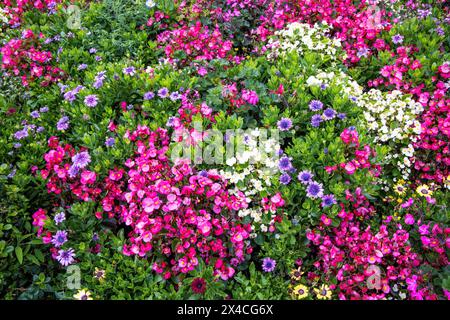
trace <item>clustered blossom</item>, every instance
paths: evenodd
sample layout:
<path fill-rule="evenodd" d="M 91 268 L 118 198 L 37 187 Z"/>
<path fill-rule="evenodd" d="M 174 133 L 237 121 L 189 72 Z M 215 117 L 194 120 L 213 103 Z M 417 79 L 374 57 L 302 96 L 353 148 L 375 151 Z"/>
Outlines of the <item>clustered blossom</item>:
<path fill-rule="evenodd" d="M 251 225 L 243 224 L 237 212 L 247 207 L 244 193 L 236 191 L 230 194 L 222 177 L 212 171 L 196 174 L 186 161 L 180 161 L 171 167 L 166 154 L 170 139 L 165 130 L 150 131 L 147 127 L 140 126 L 128 136 L 136 147 L 136 154 L 125 162 L 126 170 L 111 170 L 108 178 L 105 179 L 105 187 L 110 191 L 101 201 L 104 215 L 115 215 L 133 230 L 128 234 L 129 244 L 124 245 L 123 252 L 127 255 L 136 255 L 152 259 L 154 272 L 162 274 L 167 279 L 175 275 L 192 271 L 198 264 L 200 258 L 208 264 L 213 265 L 216 274 L 225 280 L 233 276 L 237 265 L 245 260 L 247 254 L 251 253 L 252 249 L 247 240 L 251 231 Z M 98 212 L 98 218 L 102 217 L 103 213 Z"/>
<path fill-rule="evenodd" d="M 55 82 L 62 78 L 63 74 L 62 70 L 52 65 L 53 59 L 52 53 L 42 49 L 41 39 L 45 38 L 43 34 L 35 35 L 32 30 L 27 30 L 23 32 L 22 38 L 9 40 L 0 50 L 2 57 L 2 69 L 5 70 L 7 75 L 18 77 L 21 79 L 23 86 L 28 86 L 30 82 L 38 79 L 43 80 L 39 83 L 43 86 L 47 86 L 53 82 Z"/>
<path fill-rule="evenodd" d="M 330 225 L 325 218 L 322 223 L 306 234 L 311 246 L 318 250 L 318 255 L 312 266 L 318 271 L 311 271 L 303 276 L 307 281 L 315 282 L 336 283 L 329 287 L 342 299 L 381 299 L 391 297 L 397 298 L 408 297 L 412 299 L 436 299 L 437 297 L 432 288 L 425 282 L 425 276 L 419 268 L 423 262 L 422 257 L 414 251 L 410 244 L 411 238 L 410 233 L 399 224 L 394 223 L 392 216 L 387 217 L 376 230 L 370 227 L 369 222 L 375 214 L 375 210 L 358 187 L 354 192 L 346 191 L 346 200 L 348 204 L 339 203 L 341 209 L 338 216 L 340 222 L 337 227 Z M 367 283 L 373 281 L 374 265 L 381 269 L 379 284 L 374 283 L 372 289 Z M 429 234 L 429 227 L 425 224 L 421 229 L 421 234 Z M 429 245 L 433 242 L 423 235 L 425 245 Z M 442 233 L 442 229 L 434 228 L 434 234 Z"/>

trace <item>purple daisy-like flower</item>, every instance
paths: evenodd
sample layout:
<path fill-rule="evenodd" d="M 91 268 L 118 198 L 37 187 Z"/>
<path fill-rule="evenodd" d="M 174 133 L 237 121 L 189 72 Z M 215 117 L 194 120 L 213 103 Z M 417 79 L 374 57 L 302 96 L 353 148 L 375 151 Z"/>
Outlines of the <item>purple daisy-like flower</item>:
<path fill-rule="evenodd" d="M 279 179 L 280 183 L 285 184 L 283 185 L 288 185 L 290 183 L 291 179 L 290 175 L 286 173 L 285 173 L 281 175 Z"/>
<path fill-rule="evenodd" d="M 39 109 L 40 114 L 41 113 L 45 113 L 49 111 L 49 108 L 46 106 Z"/>
<path fill-rule="evenodd" d="M 275 270 L 276 266 L 276 261 L 272 259 L 267 257 L 262 260 L 262 267 L 263 271 L 267 272 L 271 272 Z"/>
<path fill-rule="evenodd" d="M 307 187 L 307 197 L 312 198 L 310 199 L 321 198 L 323 195 L 323 188 L 322 184 L 313 181 L 309 183 Z"/>
<path fill-rule="evenodd" d="M 435 29 L 436 33 L 440 36 L 444 36 L 445 34 L 445 32 L 443 28 L 442 27 L 438 27 Z"/>
<path fill-rule="evenodd" d="M 70 124 L 69 117 L 65 116 L 63 116 L 57 123 L 57 130 L 61 131 L 63 130 L 67 130 L 69 127 L 69 122 Z"/>
<path fill-rule="evenodd" d="M 334 195 L 332 194 L 328 195 L 324 195 L 322 198 L 322 207 L 329 207 L 337 203 Z"/>
<path fill-rule="evenodd" d="M 404 37 L 402 35 L 398 34 L 394 35 L 392 38 L 392 42 L 395 44 L 401 44 L 403 41 Z"/>
<path fill-rule="evenodd" d="M 298 174 L 298 179 L 301 183 L 306 185 L 310 183 L 311 182 L 314 175 L 310 171 L 306 170 L 304 170 Z"/>
<path fill-rule="evenodd" d="M 156 95 L 152 92 L 146 92 L 143 97 L 144 100 L 150 100 L 154 98 L 155 96 Z"/>
<path fill-rule="evenodd" d="M 164 87 L 164 88 L 159 89 L 158 92 L 158 96 L 161 98 L 167 98 L 169 95 L 169 91 L 168 89 Z"/>
<path fill-rule="evenodd" d="M 369 49 L 367 48 L 363 48 L 359 49 L 357 53 L 357 57 L 361 58 L 362 57 L 367 57 L 369 53 Z"/>
<path fill-rule="evenodd" d="M 84 64 L 80 64 L 77 69 L 79 70 L 77 71 L 85 70 L 88 66 L 89 65 L 82 63 Z"/>
<path fill-rule="evenodd" d="M 73 165 L 79 168 L 85 168 L 91 161 L 91 159 L 89 153 L 85 151 L 78 153 L 72 157 L 72 159 Z"/>
<path fill-rule="evenodd" d="M 20 140 L 29 136 L 28 130 L 27 128 L 23 128 L 23 129 L 16 132 L 15 131 L 14 137 L 15 139 Z"/>
<path fill-rule="evenodd" d="M 74 165 L 73 165 L 69 168 L 68 173 L 68 174 L 70 178 L 74 178 L 79 172 L 80 168 L 78 166 Z"/>
<path fill-rule="evenodd" d="M 86 106 L 91 107 L 91 108 L 96 106 L 98 103 L 98 97 L 95 95 L 89 95 L 85 97 L 84 102 Z"/>
<path fill-rule="evenodd" d="M 62 250 L 62 249 L 58 251 L 58 255 L 56 258 L 61 265 L 66 266 L 70 265 L 71 264 L 75 261 L 74 256 L 75 256 L 74 249 L 70 248 L 67 250 Z"/>
<path fill-rule="evenodd" d="M 54 246 L 57 247 L 61 247 L 66 241 L 67 243 L 67 231 L 63 230 L 58 230 L 54 236 L 53 236 L 51 241 Z"/>
<path fill-rule="evenodd" d="M 323 120 L 321 115 L 317 114 L 315 115 L 313 115 L 311 119 L 311 125 L 316 128 L 320 126 L 320 124 Z"/>
<path fill-rule="evenodd" d="M 76 94 L 72 91 L 68 91 L 64 93 L 64 98 L 66 101 L 73 102 L 76 98 Z"/>
<path fill-rule="evenodd" d="M 292 120 L 289 118 L 281 118 L 277 123 L 278 129 L 281 131 L 287 131 L 292 128 Z"/>
<path fill-rule="evenodd" d="M 65 221 L 66 217 L 65 218 L 65 214 L 64 212 L 60 212 L 55 215 L 54 220 L 55 224 L 58 225 Z"/>
<path fill-rule="evenodd" d="M 95 48 L 90 48 L 89 51 L 90 54 L 93 54 L 97 52 L 97 49 Z"/>
<path fill-rule="evenodd" d="M 344 120 L 346 118 L 346 114 L 344 113 L 339 113 L 337 116 L 340 120 Z"/>
<path fill-rule="evenodd" d="M 40 117 L 40 113 L 36 110 L 34 112 L 33 110 L 30 114 L 31 117 L 35 119 L 39 118 Z"/>
<path fill-rule="evenodd" d="M 172 92 L 170 95 L 170 100 L 173 101 L 179 100 L 181 97 L 181 95 L 177 92 Z"/>
<path fill-rule="evenodd" d="M 135 68 L 131 66 L 132 67 L 127 67 L 123 69 L 123 73 L 126 75 L 128 75 L 133 76 L 136 72 Z"/>
<path fill-rule="evenodd" d="M 292 167 L 291 160 L 286 156 L 280 157 L 278 165 L 280 170 L 283 171 L 289 171 Z"/>
<path fill-rule="evenodd" d="M 323 90 L 324 90 L 328 87 L 327 84 L 323 83 L 320 85 L 320 89 Z"/>
<path fill-rule="evenodd" d="M 309 107 L 311 111 L 318 111 L 322 109 L 323 107 L 323 103 L 321 101 L 317 100 L 313 100 L 309 103 Z"/>
<path fill-rule="evenodd" d="M 107 147 L 111 147 L 114 146 L 115 142 L 115 139 L 113 137 L 109 137 L 111 138 L 106 139 L 105 144 Z"/>
<path fill-rule="evenodd" d="M 323 118 L 326 120 L 331 120 L 335 118 L 336 116 L 336 112 L 335 110 L 331 108 L 327 108 L 324 112 L 323 114 Z"/>

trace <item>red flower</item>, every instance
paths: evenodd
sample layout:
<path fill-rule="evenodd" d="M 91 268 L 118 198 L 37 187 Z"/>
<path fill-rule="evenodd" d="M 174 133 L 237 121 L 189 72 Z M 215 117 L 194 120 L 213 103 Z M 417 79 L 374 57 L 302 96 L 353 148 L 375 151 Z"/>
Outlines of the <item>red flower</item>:
<path fill-rule="evenodd" d="M 203 294 L 206 290 L 206 281 L 202 278 L 196 278 L 192 281 L 191 286 L 191 288 L 194 293 Z"/>

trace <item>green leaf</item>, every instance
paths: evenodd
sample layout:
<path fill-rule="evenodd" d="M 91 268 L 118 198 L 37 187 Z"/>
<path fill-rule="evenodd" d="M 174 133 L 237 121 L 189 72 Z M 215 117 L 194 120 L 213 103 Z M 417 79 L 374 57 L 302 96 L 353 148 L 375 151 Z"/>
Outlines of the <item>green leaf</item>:
<path fill-rule="evenodd" d="M 16 247 L 15 249 L 15 253 L 17 258 L 19 262 L 19 264 L 22 264 L 23 262 L 23 252 L 21 248 L 20 247 Z"/>

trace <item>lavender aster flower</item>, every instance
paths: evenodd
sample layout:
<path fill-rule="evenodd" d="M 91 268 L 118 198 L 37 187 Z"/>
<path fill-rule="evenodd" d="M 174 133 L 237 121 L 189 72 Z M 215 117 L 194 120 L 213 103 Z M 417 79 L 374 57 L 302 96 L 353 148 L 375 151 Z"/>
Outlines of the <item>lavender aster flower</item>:
<path fill-rule="evenodd" d="M 176 91 L 170 94 L 170 100 L 173 101 L 179 100 L 181 97 L 181 95 Z"/>
<path fill-rule="evenodd" d="M 298 179 L 301 183 L 306 185 L 312 182 L 313 175 L 310 171 L 304 170 L 298 174 Z"/>
<path fill-rule="evenodd" d="M 57 123 L 57 130 L 61 131 L 63 130 L 67 130 L 69 127 L 69 122 L 70 124 L 69 117 L 65 116 L 63 116 Z"/>
<path fill-rule="evenodd" d="M 158 96 L 161 98 L 165 98 L 169 96 L 169 92 L 167 88 L 164 87 L 164 88 L 159 89 L 158 92 Z"/>
<path fill-rule="evenodd" d="M 369 49 L 367 48 L 362 48 L 358 50 L 357 55 L 358 58 L 365 57 L 367 57 L 369 53 Z"/>
<path fill-rule="evenodd" d="M 70 248 L 67 250 L 59 250 L 58 253 L 57 259 L 60 263 L 61 265 L 66 266 L 70 265 L 71 264 L 76 260 L 74 260 L 75 252 L 74 254 L 74 249 Z"/>
<path fill-rule="evenodd" d="M 279 179 L 280 183 L 285 184 L 283 185 L 288 185 L 290 183 L 291 179 L 290 175 L 286 173 L 285 173 L 281 175 Z"/>
<path fill-rule="evenodd" d="M 123 69 L 123 73 L 126 75 L 128 75 L 133 76 L 136 72 L 135 68 L 131 66 L 132 67 L 127 67 Z"/>
<path fill-rule="evenodd" d="M 280 131 L 287 131 L 292 128 L 292 123 L 291 119 L 287 118 L 281 118 L 277 123 L 277 125 Z"/>
<path fill-rule="evenodd" d="M 321 198 L 323 195 L 323 188 L 322 184 L 320 184 L 314 181 L 313 181 L 309 183 L 307 187 L 307 195 L 308 197 L 313 199 L 317 198 Z"/>
<path fill-rule="evenodd" d="M 72 161 L 74 166 L 76 166 L 80 168 L 85 168 L 91 161 L 91 159 L 89 153 L 85 151 L 78 153 L 72 157 Z"/>
<path fill-rule="evenodd" d="M 144 100 L 150 100 L 154 98 L 155 94 L 152 92 L 146 92 L 143 97 Z"/>
<path fill-rule="evenodd" d="M 58 230 L 54 236 L 53 236 L 51 241 L 54 246 L 57 247 L 61 247 L 66 241 L 67 243 L 67 231 L 63 230 L 64 231 Z"/>
<path fill-rule="evenodd" d="M 311 111 L 318 111 L 322 109 L 323 107 L 323 103 L 321 101 L 317 100 L 313 100 L 309 103 L 309 107 Z"/>
<path fill-rule="evenodd" d="M 65 221 L 66 217 L 65 218 L 65 214 L 64 212 L 60 212 L 56 214 L 54 218 L 55 224 L 58 225 Z"/>
<path fill-rule="evenodd" d="M 326 120 L 331 120 L 335 118 L 336 116 L 336 112 L 335 110 L 331 108 L 327 108 L 324 112 L 323 114 L 323 118 Z"/>
<path fill-rule="evenodd" d="M 75 165 L 73 165 L 69 168 L 68 173 L 68 174 L 70 178 L 74 178 L 79 172 L 79 167 Z"/>
<path fill-rule="evenodd" d="M 30 114 L 31 117 L 35 119 L 39 118 L 40 117 L 40 113 L 36 110 L 34 112 L 33 110 Z"/>
<path fill-rule="evenodd" d="M 79 70 L 77 71 L 85 70 L 88 66 L 89 65 L 82 63 L 84 64 L 80 64 L 77 69 Z"/>
<path fill-rule="evenodd" d="M 27 128 L 23 128 L 23 129 L 18 131 L 14 134 L 14 138 L 18 140 L 20 140 L 29 136 L 28 130 Z"/>
<path fill-rule="evenodd" d="M 86 106 L 91 107 L 91 108 L 96 106 L 98 103 L 98 97 L 95 95 L 89 95 L 85 97 L 84 102 Z"/>
<path fill-rule="evenodd" d="M 276 261 L 272 259 L 267 257 L 262 260 L 262 267 L 263 271 L 267 272 L 271 272 L 275 270 L 276 265 Z"/>
<path fill-rule="evenodd" d="M 46 105 L 45 107 L 40 108 L 39 112 L 41 113 L 45 113 L 49 111 L 49 109 Z"/>
<path fill-rule="evenodd" d="M 283 171 L 289 171 L 292 167 L 290 159 L 286 156 L 284 156 L 280 158 L 278 165 L 280 170 Z"/>
<path fill-rule="evenodd" d="M 329 207 L 337 203 L 335 198 L 334 195 L 330 194 L 331 195 L 326 195 L 322 197 L 322 207 Z"/>
<path fill-rule="evenodd" d="M 97 52 L 97 49 L 95 48 L 90 48 L 89 51 L 90 54 L 93 54 Z"/>
<path fill-rule="evenodd" d="M 66 101 L 73 102 L 76 98 L 76 94 L 72 91 L 68 91 L 64 93 L 64 98 Z"/>
<path fill-rule="evenodd" d="M 115 139 L 113 137 L 109 137 L 111 138 L 106 139 L 105 144 L 107 147 L 111 147 L 114 146 L 115 142 Z"/>
<path fill-rule="evenodd" d="M 344 113 L 339 113 L 337 116 L 340 120 L 344 120 L 346 118 L 346 114 Z"/>
<path fill-rule="evenodd" d="M 402 35 L 398 34 L 394 35 L 392 38 L 392 42 L 395 44 L 401 44 L 403 41 L 404 37 Z"/>
<path fill-rule="evenodd" d="M 311 119 L 311 125 L 314 127 L 319 127 L 321 122 L 323 121 L 322 116 L 317 114 L 315 115 L 313 115 Z"/>

